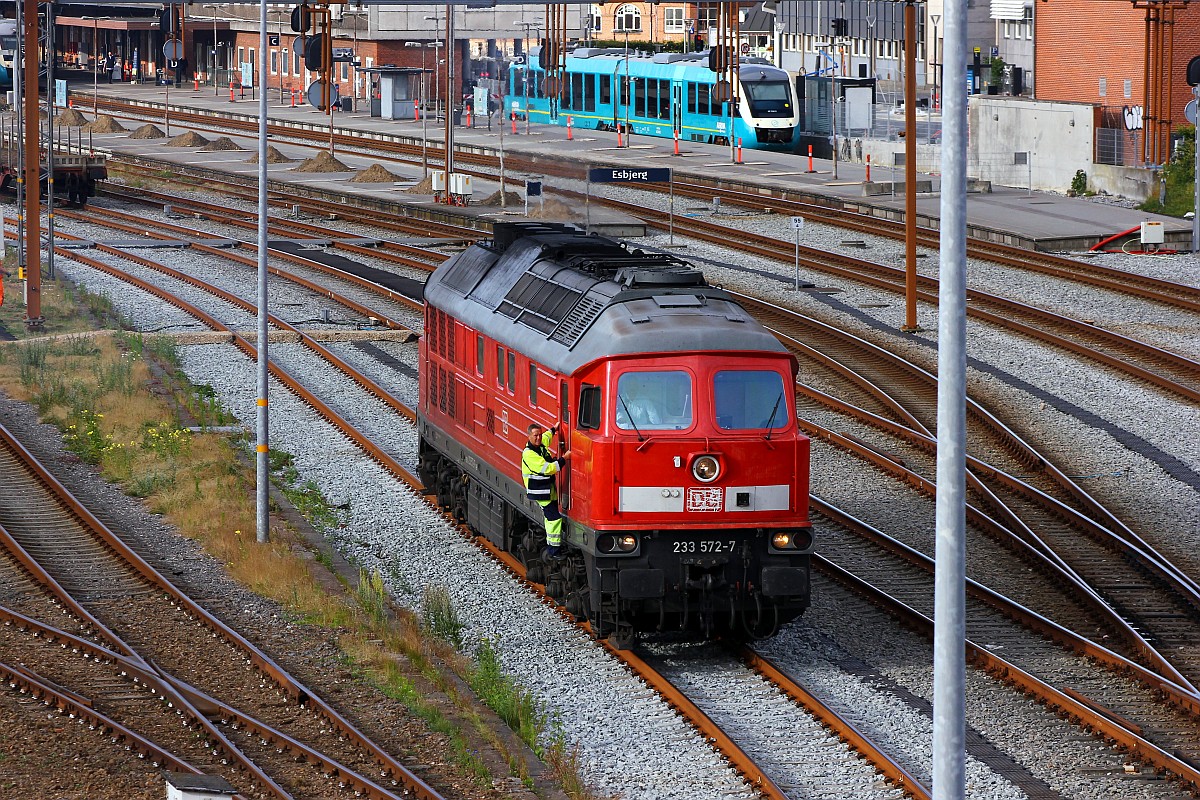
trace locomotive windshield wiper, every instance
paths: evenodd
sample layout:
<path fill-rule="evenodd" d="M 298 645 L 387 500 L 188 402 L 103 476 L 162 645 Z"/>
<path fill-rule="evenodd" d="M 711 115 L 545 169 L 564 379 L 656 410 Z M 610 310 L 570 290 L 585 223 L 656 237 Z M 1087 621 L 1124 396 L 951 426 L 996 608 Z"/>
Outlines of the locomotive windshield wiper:
<path fill-rule="evenodd" d="M 621 405 L 624 409 L 630 424 L 638 435 L 639 441 L 644 441 L 645 437 L 641 433 L 633 419 L 633 416 L 624 398 L 619 393 L 617 398 Z"/>
<path fill-rule="evenodd" d="M 773 423 L 781 401 L 784 394 L 781 391 L 776 400 L 773 409 L 767 423 L 767 434 L 765 438 L 769 441 L 773 432 Z"/>

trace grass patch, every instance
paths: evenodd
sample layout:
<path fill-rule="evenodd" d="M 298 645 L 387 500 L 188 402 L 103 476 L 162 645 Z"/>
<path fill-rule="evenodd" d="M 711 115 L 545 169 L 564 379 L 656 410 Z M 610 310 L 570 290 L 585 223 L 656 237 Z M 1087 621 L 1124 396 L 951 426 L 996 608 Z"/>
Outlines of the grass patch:
<path fill-rule="evenodd" d="M 1164 202 L 1159 202 L 1159 197 L 1152 197 L 1138 207 L 1142 210 L 1182 218 L 1187 212 L 1194 211 L 1194 165 L 1196 136 L 1194 125 L 1183 125 L 1175 130 L 1179 139 L 1170 160 L 1163 168 L 1161 178 L 1165 186 Z"/>
<path fill-rule="evenodd" d="M 3 268 L 0 272 L 4 288 L 4 303 L 0 307 L 0 324 L 13 336 L 20 339 L 50 335 L 77 333 L 93 330 L 97 326 L 94 320 L 89 318 L 89 312 L 81 314 L 81 307 L 76 300 L 85 293 L 70 282 L 59 278 L 52 280 L 43 275 L 41 285 L 41 312 L 45 321 L 41 327 L 32 331 L 25 327 L 26 308 L 23 301 L 24 285 L 17 278 L 15 247 L 10 244 L 7 249 Z M 112 326 L 103 324 L 99 327 Z"/>

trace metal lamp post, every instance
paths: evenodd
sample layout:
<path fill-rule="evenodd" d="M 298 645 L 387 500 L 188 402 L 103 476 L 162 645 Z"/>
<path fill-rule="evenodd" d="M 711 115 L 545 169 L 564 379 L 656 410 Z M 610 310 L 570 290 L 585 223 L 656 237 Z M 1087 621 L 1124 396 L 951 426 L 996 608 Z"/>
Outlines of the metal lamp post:
<path fill-rule="evenodd" d="M 938 54 L 938 26 L 942 17 L 938 14 L 931 14 L 930 18 L 933 29 L 932 52 L 933 57 L 932 62 L 932 73 L 933 96 L 930 109 L 931 111 L 940 107 L 940 100 L 938 94 L 939 75 Z M 929 127 L 932 129 L 932 120 Z"/>
<path fill-rule="evenodd" d="M 429 45 L 423 42 L 416 42 L 410 41 L 404 43 L 405 47 L 420 47 L 422 51 L 422 66 L 419 103 L 421 110 L 422 132 L 422 156 L 423 180 L 428 178 L 427 123 L 428 119 L 427 106 L 427 78 L 426 53 Z"/>
<path fill-rule="evenodd" d="M 211 53 L 212 73 L 212 80 L 214 88 L 214 96 L 219 96 L 218 71 L 217 59 L 218 53 L 217 30 L 217 17 L 216 12 L 221 6 L 217 4 L 206 4 L 201 7 L 208 9 L 213 9 L 213 15 L 212 19 L 213 27 L 213 41 Z"/>
<path fill-rule="evenodd" d="M 424 20 L 434 22 L 434 40 L 433 45 L 435 49 L 435 78 L 434 82 L 435 92 L 435 115 L 440 112 L 440 58 L 438 51 L 440 39 L 438 37 L 440 30 L 440 18 L 437 13 L 437 7 L 435 7 L 435 15 L 431 17 L 425 15 Z"/>

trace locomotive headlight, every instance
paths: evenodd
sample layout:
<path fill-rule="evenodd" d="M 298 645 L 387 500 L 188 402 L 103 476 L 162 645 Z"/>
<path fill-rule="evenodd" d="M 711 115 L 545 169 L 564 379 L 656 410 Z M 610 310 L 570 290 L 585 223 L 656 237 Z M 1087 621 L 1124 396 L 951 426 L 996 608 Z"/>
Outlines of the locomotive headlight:
<path fill-rule="evenodd" d="M 709 483 L 717 479 L 720 473 L 720 464 L 716 457 L 711 455 L 702 455 L 694 460 L 692 466 L 692 471 L 695 478 L 699 481 L 705 483 Z"/>
<path fill-rule="evenodd" d="M 800 529 L 789 531 L 777 531 L 771 534 L 770 542 L 772 550 L 799 551 L 809 550 L 813 543 L 811 529 Z"/>
<path fill-rule="evenodd" d="M 597 549 L 603 553 L 630 553 L 636 550 L 638 546 L 638 537 L 633 534 L 601 534 L 597 540 Z"/>

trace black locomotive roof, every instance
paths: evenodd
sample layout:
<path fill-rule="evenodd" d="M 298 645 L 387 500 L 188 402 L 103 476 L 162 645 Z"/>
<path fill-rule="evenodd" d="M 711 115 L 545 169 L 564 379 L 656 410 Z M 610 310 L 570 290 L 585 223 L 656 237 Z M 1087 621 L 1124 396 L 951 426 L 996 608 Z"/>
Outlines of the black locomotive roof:
<path fill-rule="evenodd" d="M 425 300 L 490 337 L 566 375 L 601 356 L 652 351 L 785 351 L 781 344 L 724 292 L 707 284 L 702 273 L 674 256 L 633 250 L 609 238 L 586 234 L 573 227 L 550 223 L 496 223 L 492 241 L 475 245 L 441 265 L 427 280 Z"/>

